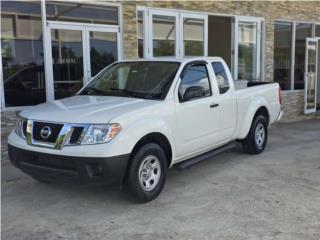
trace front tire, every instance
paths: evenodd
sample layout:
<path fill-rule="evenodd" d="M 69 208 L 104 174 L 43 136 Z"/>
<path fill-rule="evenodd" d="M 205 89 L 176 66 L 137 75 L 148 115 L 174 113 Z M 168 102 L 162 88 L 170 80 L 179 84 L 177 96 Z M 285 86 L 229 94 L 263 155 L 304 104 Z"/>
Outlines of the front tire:
<path fill-rule="evenodd" d="M 165 183 L 166 178 L 167 164 L 167 159 L 166 155 L 163 150 L 158 144 L 153 143 L 149 143 L 144 145 L 137 151 L 133 157 L 128 175 L 128 183 L 129 189 L 132 194 L 136 200 L 142 203 L 148 202 L 154 199 L 159 195 L 162 190 Z"/>
<path fill-rule="evenodd" d="M 246 138 L 243 140 L 242 145 L 244 152 L 251 154 L 259 154 L 264 151 L 267 142 L 268 136 L 268 124 L 266 119 L 264 115 L 259 115 L 254 118 L 252 125 L 248 134 Z"/>

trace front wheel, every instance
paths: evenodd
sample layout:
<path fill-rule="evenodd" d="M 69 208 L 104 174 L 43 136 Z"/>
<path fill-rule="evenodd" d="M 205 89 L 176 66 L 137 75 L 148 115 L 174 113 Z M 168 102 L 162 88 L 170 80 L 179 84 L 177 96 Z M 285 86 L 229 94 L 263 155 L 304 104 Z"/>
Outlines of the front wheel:
<path fill-rule="evenodd" d="M 133 157 L 128 177 L 128 182 L 129 188 L 134 197 L 140 202 L 148 202 L 156 198 L 160 193 L 165 183 L 166 178 L 167 164 L 167 159 L 165 154 L 162 148 L 157 144 L 153 143 L 149 143 L 142 146 L 136 153 Z"/>
<path fill-rule="evenodd" d="M 252 125 L 249 132 L 247 136 L 242 142 L 242 144 L 244 152 L 251 154 L 258 154 L 262 152 L 265 148 L 267 142 L 268 136 L 268 125 L 266 119 L 263 115 L 258 115 L 253 121 Z"/>

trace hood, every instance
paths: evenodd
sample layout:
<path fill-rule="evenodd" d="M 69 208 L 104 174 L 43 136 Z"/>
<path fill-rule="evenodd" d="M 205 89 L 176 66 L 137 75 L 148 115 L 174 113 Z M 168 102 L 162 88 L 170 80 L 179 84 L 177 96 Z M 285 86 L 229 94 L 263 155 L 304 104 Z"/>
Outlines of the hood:
<path fill-rule="evenodd" d="M 79 95 L 55 101 L 34 106 L 27 110 L 22 111 L 20 115 L 28 119 L 56 122 L 69 123 L 108 123 L 112 119 L 122 114 L 159 104 L 159 101 L 139 99 L 135 98 L 100 96 L 83 96 Z"/>

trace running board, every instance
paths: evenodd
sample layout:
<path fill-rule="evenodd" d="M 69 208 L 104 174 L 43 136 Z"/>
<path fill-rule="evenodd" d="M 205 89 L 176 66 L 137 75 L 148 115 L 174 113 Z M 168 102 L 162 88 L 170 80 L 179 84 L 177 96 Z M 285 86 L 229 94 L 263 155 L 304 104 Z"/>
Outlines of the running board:
<path fill-rule="evenodd" d="M 238 145 L 234 142 L 230 142 L 222 146 L 197 156 L 191 158 L 183 161 L 174 165 L 174 166 L 177 170 L 181 170 L 192 167 L 194 165 L 213 157 L 219 155 L 219 154 L 231 149 L 233 149 Z"/>

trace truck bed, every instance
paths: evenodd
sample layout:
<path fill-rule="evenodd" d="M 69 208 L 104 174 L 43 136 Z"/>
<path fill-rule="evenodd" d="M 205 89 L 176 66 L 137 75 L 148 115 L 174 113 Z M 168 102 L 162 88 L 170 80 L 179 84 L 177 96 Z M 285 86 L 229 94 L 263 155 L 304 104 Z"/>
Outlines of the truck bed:
<path fill-rule="evenodd" d="M 238 81 L 234 81 L 235 90 L 239 90 L 251 87 L 263 85 L 270 84 L 274 83 L 272 82 L 263 82 L 259 81 L 258 83 L 258 81 L 250 82 L 246 80 L 236 80 Z"/>
<path fill-rule="evenodd" d="M 253 106 L 260 104 L 266 106 L 269 112 L 269 124 L 273 123 L 276 119 L 278 115 L 280 110 L 278 90 L 278 83 L 272 82 L 258 82 L 238 81 L 234 81 L 236 100 L 237 98 L 238 113 L 237 126 L 239 126 L 236 136 L 240 138 L 246 137 L 242 133 L 241 126 L 245 126 L 247 121 L 251 123 L 252 119 L 247 117 L 252 117 L 252 113 L 250 113 L 253 109 L 257 109 Z"/>

